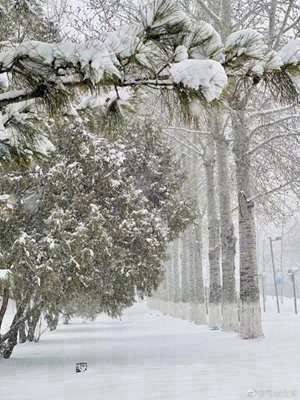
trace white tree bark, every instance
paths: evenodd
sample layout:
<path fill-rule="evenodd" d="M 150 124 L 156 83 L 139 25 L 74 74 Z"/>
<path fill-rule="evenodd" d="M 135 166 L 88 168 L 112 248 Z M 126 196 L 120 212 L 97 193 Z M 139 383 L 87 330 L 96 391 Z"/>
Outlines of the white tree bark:
<path fill-rule="evenodd" d="M 235 249 L 236 241 L 231 212 L 231 203 L 228 160 L 228 146 L 225 140 L 222 130 L 222 120 L 225 112 L 221 109 L 217 109 L 212 112 L 210 116 L 210 129 L 216 143 L 217 160 L 218 182 L 217 188 L 219 196 L 220 231 L 221 239 L 222 269 L 222 329 L 228 331 L 237 331 L 239 327 L 235 282 Z M 210 5 L 220 17 L 220 27 L 217 27 L 224 42 L 229 34 L 232 32 L 232 0 L 221 0 L 218 9 L 214 8 L 217 4 L 213 1 L 209 3 Z"/>
<path fill-rule="evenodd" d="M 171 246 L 172 256 L 172 268 L 171 266 L 172 274 L 172 283 L 173 287 L 172 290 L 172 294 L 170 310 L 170 315 L 172 315 L 172 317 L 178 317 L 179 313 L 180 291 L 180 284 L 179 273 L 180 275 L 179 266 L 179 240 L 177 239 L 172 242 Z"/>
<path fill-rule="evenodd" d="M 197 324 L 206 324 L 207 320 L 204 289 L 203 274 L 202 256 L 203 252 L 202 233 L 202 216 L 196 222 L 193 227 L 191 231 L 192 255 L 192 273 L 193 293 L 191 315 L 193 321 Z"/>
<path fill-rule="evenodd" d="M 166 279 L 167 287 L 166 310 L 168 315 L 172 314 L 172 308 L 174 296 L 174 281 L 173 264 L 172 259 L 173 257 L 172 252 L 172 248 L 171 244 L 169 244 L 167 252 L 168 258 L 166 265 Z"/>
<path fill-rule="evenodd" d="M 232 0 L 222 0 L 221 3 L 221 36 L 224 42 L 229 34 L 232 32 Z"/>
<path fill-rule="evenodd" d="M 276 13 L 278 4 L 278 0 L 272 0 L 269 7 L 269 30 L 268 35 L 269 33 L 268 41 L 268 45 L 271 50 L 273 43 L 275 37 L 276 19 Z"/>
<path fill-rule="evenodd" d="M 216 142 L 217 156 L 218 184 L 219 200 L 220 229 L 221 241 L 221 248 L 222 282 L 222 329 L 226 331 L 238 331 L 239 326 L 236 294 L 235 271 L 235 252 L 236 240 L 234 232 L 234 226 L 231 211 L 231 197 L 230 193 L 231 189 L 230 185 L 228 159 L 228 144 L 223 136 L 219 136 Z"/>
<path fill-rule="evenodd" d="M 189 246 L 188 241 L 189 239 L 188 230 L 184 232 L 181 238 L 181 245 L 182 249 L 180 261 L 181 261 L 181 281 L 182 285 L 181 294 L 181 318 L 190 320 L 191 316 L 190 309 L 191 309 L 192 295 L 192 278 L 191 280 L 192 271 L 189 254 Z"/>
<path fill-rule="evenodd" d="M 257 265 L 256 254 L 256 240 L 254 210 L 254 203 L 250 201 L 251 195 L 250 170 L 250 157 L 245 155 L 249 149 L 249 139 L 247 135 L 247 127 L 244 112 L 239 110 L 234 112 L 232 116 L 232 123 L 234 138 L 235 170 L 239 209 L 239 240 L 240 262 L 240 334 L 241 338 L 246 339 L 255 338 L 263 336 L 262 326 Z"/>
<path fill-rule="evenodd" d="M 207 319 L 203 275 L 203 242 L 202 238 L 203 220 L 203 215 L 200 206 L 199 196 L 200 197 L 198 189 L 195 190 L 194 185 L 198 187 L 199 167 L 199 156 L 194 151 L 192 154 L 191 176 L 192 182 L 190 186 L 191 193 L 198 213 L 198 217 L 190 231 L 190 244 L 192 272 L 192 294 L 191 317 L 196 324 L 207 324 Z M 197 147 L 199 140 L 199 136 L 194 133 L 193 136 L 193 142 Z"/>
<path fill-rule="evenodd" d="M 212 138 L 209 138 L 208 143 L 208 155 L 204 163 L 206 177 L 207 193 L 207 208 L 208 230 L 208 242 L 209 250 L 208 248 L 209 268 L 209 288 L 208 311 L 208 324 L 211 329 L 217 329 L 221 328 L 222 321 L 221 308 L 221 295 L 220 272 L 220 257 L 219 234 L 219 223 L 217 214 L 215 176 L 215 146 Z"/>

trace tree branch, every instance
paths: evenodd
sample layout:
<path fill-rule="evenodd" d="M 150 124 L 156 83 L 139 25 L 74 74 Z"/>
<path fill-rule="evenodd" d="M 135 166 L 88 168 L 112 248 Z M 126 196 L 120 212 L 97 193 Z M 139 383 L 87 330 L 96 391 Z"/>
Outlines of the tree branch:
<path fill-rule="evenodd" d="M 272 137 L 260 143 L 252 149 L 251 149 L 243 154 L 243 157 L 251 155 L 264 146 L 269 143 L 276 139 L 292 137 L 296 137 L 300 136 L 300 132 L 293 132 L 295 133 L 283 134 L 279 134 Z"/>
<path fill-rule="evenodd" d="M 197 0 L 197 2 L 204 10 L 208 15 L 210 17 L 214 20 L 214 22 L 220 26 L 221 24 L 221 20 L 219 16 L 212 10 L 210 8 L 205 2 L 204 0 Z"/>
<path fill-rule="evenodd" d="M 279 108 L 273 109 L 269 109 L 255 112 L 251 112 L 249 115 L 249 117 L 254 117 L 254 118 L 262 116 L 262 117 L 273 114 L 290 110 L 291 108 L 295 108 L 295 106 L 293 105 L 287 105 L 289 106 L 284 106 Z"/>
<path fill-rule="evenodd" d="M 269 195 L 281 190 L 290 185 L 299 181 L 293 180 L 291 180 L 287 182 L 267 191 L 262 193 L 258 193 L 258 194 L 248 199 L 247 198 L 247 202 L 253 202 L 261 198 Z M 239 209 L 238 205 L 231 210 L 231 212 L 234 212 L 238 210 Z"/>
<path fill-rule="evenodd" d="M 295 0 L 289 0 L 289 3 L 288 8 L 285 14 L 284 19 L 282 23 L 281 27 L 276 37 L 276 39 L 273 48 L 275 49 L 278 47 L 280 40 L 285 28 L 291 12 L 294 1 Z"/>
<path fill-rule="evenodd" d="M 295 182 L 298 182 L 295 180 L 291 180 L 287 182 L 268 191 L 261 193 L 258 194 L 247 200 L 250 201 L 254 201 L 262 197 L 264 197 L 274 193 L 281 190 Z"/>
<path fill-rule="evenodd" d="M 172 126 L 169 127 L 165 129 L 176 130 L 180 130 L 187 133 L 191 133 L 204 135 L 208 135 L 211 133 L 208 131 L 203 131 L 190 129 L 182 127 Z"/>
<path fill-rule="evenodd" d="M 169 134 L 164 128 L 164 133 L 169 137 L 170 137 L 187 148 L 191 150 L 201 157 L 203 157 L 203 153 L 192 143 L 193 144 L 189 144 L 182 140 L 177 138 L 175 135 Z"/>
<path fill-rule="evenodd" d="M 300 114 L 293 114 L 286 117 L 281 118 L 277 120 L 269 122 L 270 123 L 260 125 L 256 127 L 251 131 L 250 132 L 249 137 L 251 137 L 258 131 L 262 129 L 270 127 L 274 125 L 278 125 L 279 124 L 287 121 L 291 119 L 296 119 L 300 118 Z"/>
<path fill-rule="evenodd" d="M 33 99 L 40 97 L 42 97 L 43 92 L 40 87 L 39 88 L 32 90 L 28 89 L 18 90 L 7 92 L 0 94 L 0 110 L 8 105 L 17 103 L 28 100 Z"/>

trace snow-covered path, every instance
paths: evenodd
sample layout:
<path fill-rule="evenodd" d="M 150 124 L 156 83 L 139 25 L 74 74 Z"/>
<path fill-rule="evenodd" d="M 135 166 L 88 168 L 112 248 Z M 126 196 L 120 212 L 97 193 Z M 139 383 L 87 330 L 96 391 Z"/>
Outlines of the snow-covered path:
<path fill-rule="evenodd" d="M 242 341 L 234 334 L 215 331 L 209 331 L 207 327 L 196 326 L 189 322 L 163 316 L 157 312 L 148 310 L 145 305 L 139 304 L 126 312 L 122 321 L 101 317 L 97 321 L 88 323 L 74 322 L 67 326 L 60 326 L 57 331 L 44 335 L 40 343 L 19 345 L 11 360 L 0 360 L 0 399 L 7 400 L 193 400 L 239 400 L 253 398 L 300 399 L 300 316 L 294 316 L 291 309 L 284 312 L 279 316 L 270 312 L 266 314 L 264 325 L 266 338 L 258 341 Z M 75 363 L 79 361 L 88 361 L 88 372 L 75 375 Z"/>

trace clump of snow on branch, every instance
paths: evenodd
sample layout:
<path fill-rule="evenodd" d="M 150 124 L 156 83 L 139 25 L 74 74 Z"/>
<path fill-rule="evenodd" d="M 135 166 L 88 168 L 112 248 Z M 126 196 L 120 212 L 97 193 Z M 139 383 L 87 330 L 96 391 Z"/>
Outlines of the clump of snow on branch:
<path fill-rule="evenodd" d="M 284 66 L 286 66 L 289 74 L 298 93 L 300 93 L 300 38 L 294 39 L 296 40 L 291 40 L 281 49 L 280 54 L 281 58 L 283 62 Z"/>
<path fill-rule="evenodd" d="M 133 95 L 134 95 L 133 91 L 128 87 L 118 89 L 118 93 L 117 95 L 114 89 L 106 93 L 99 94 L 90 96 L 84 96 L 77 107 L 76 106 L 77 110 L 83 110 L 87 108 L 92 109 L 98 108 L 102 108 L 110 104 L 114 100 L 118 99 L 120 105 L 127 105 L 130 101 Z"/>
<path fill-rule="evenodd" d="M 250 72 L 255 75 L 262 76 L 266 73 L 280 70 L 283 65 L 281 54 L 273 50 L 269 51 L 262 35 L 256 31 L 251 29 L 240 30 L 229 35 L 226 41 L 224 50 L 229 68 L 233 68 L 238 74 L 247 74 Z"/>
<path fill-rule="evenodd" d="M 180 45 L 175 49 L 174 60 L 176 62 L 180 62 L 185 60 L 189 58 L 188 51 L 189 50 L 185 47 L 186 46 Z"/>
<path fill-rule="evenodd" d="M 8 78 L 6 73 L 2 73 L 4 74 L 0 74 L 0 90 L 4 90 L 8 88 L 9 87 L 9 83 Z"/>
<path fill-rule="evenodd" d="M 0 140 L 2 141 L 6 136 L 5 129 L 4 125 L 3 120 L 2 112 L 0 112 Z"/>
<path fill-rule="evenodd" d="M 196 59 L 205 59 L 209 58 L 214 59 L 218 61 L 222 61 L 222 55 L 221 51 L 223 47 L 223 44 L 220 36 L 214 28 L 208 23 L 204 21 L 201 21 L 196 23 L 198 24 L 192 23 L 190 29 L 190 33 L 186 37 L 184 41 L 185 46 L 190 49 L 189 53 L 191 58 Z"/>
<path fill-rule="evenodd" d="M 263 40 L 263 36 L 255 30 L 249 29 L 244 29 L 233 33 L 229 35 L 226 41 L 225 45 L 226 59 L 233 59 L 236 57 L 244 56 L 250 58 L 263 59 L 267 47 Z"/>
<path fill-rule="evenodd" d="M 121 76 L 117 67 L 118 62 L 114 55 L 106 46 L 101 43 L 98 44 L 98 47 L 81 47 L 71 43 L 64 43 L 52 44 L 36 41 L 28 41 L 23 43 L 15 49 L 10 49 L 0 54 L 0 62 L 2 70 L 9 70 L 17 60 L 24 58 L 23 64 L 29 61 L 30 68 L 30 61 L 41 65 L 54 67 L 57 71 L 61 68 L 61 74 L 64 75 L 64 69 L 66 65 L 70 64 L 76 69 L 80 64 L 80 72 L 84 74 L 84 78 L 88 78 L 94 83 L 100 82 L 106 73 L 112 77 L 120 78 Z"/>
<path fill-rule="evenodd" d="M 283 63 L 282 59 L 280 55 L 280 54 L 273 50 L 271 51 L 265 55 L 264 63 L 265 67 L 265 71 L 279 70 L 282 67 Z"/>
<path fill-rule="evenodd" d="M 276 70 L 280 70 L 283 64 L 282 60 L 280 56 L 277 52 L 272 50 L 268 53 L 265 56 L 263 60 L 260 60 L 253 63 L 252 72 L 256 73 L 257 75 L 262 76 L 264 73 L 269 72 Z"/>
<path fill-rule="evenodd" d="M 8 269 L 1 270 L 0 268 L 0 281 L 3 280 L 5 280 L 9 278 L 10 272 Z"/>
<path fill-rule="evenodd" d="M 172 0 L 157 0 L 152 2 L 147 2 L 142 6 L 140 8 L 140 12 L 142 24 L 144 27 L 144 29 L 150 28 L 158 33 L 164 31 L 168 32 L 173 31 L 174 33 L 174 26 L 179 28 L 183 26 L 188 26 L 190 21 L 188 17 L 181 8 L 176 6 L 176 2 Z"/>
<path fill-rule="evenodd" d="M 280 54 L 282 60 L 284 65 L 298 65 L 300 62 L 300 38 L 298 38 L 294 40 L 291 40 L 281 49 Z"/>
<path fill-rule="evenodd" d="M 135 54 L 138 46 L 141 41 L 139 37 L 143 31 L 139 25 L 135 24 L 136 25 L 124 25 L 120 27 L 117 31 L 113 32 L 104 33 L 103 37 L 106 47 L 110 49 L 112 53 L 117 55 L 122 58 L 128 58 Z"/>
<path fill-rule="evenodd" d="M 53 144 L 46 136 L 42 135 L 40 135 L 36 140 L 34 147 L 34 151 L 44 156 L 48 156 L 48 155 L 56 150 L 55 146 Z"/>
<path fill-rule="evenodd" d="M 212 60 L 193 60 L 189 59 L 176 64 L 173 64 L 170 69 L 170 73 L 172 78 L 175 83 L 184 85 L 184 87 L 192 89 L 201 90 L 201 91 L 208 102 L 212 101 L 219 98 L 228 81 L 225 71 L 221 64 Z"/>
<path fill-rule="evenodd" d="M 15 105 L 11 105 L 7 110 L 8 112 L 4 117 L 0 111 L 0 157 L 4 156 L 6 147 L 18 149 L 20 145 L 28 156 L 34 153 L 44 156 L 48 156 L 51 152 L 55 151 L 55 147 L 50 141 L 44 133 L 40 133 L 35 136 L 29 147 L 25 142 L 22 131 L 21 132 L 12 125 L 8 125 L 8 128 L 4 125 L 7 120 L 12 119 L 16 121 L 19 126 L 23 125 L 24 127 L 27 123 L 28 128 L 33 125 L 29 118 L 31 118 L 29 113 L 23 113 L 20 104 Z M 29 103 L 24 101 L 23 106 Z"/>

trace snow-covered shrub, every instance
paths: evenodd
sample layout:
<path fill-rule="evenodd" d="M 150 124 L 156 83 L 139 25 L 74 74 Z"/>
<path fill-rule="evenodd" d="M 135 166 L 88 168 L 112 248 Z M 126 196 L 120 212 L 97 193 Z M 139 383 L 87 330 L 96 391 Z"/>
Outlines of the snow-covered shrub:
<path fill-rule="evenodd" d="M 55 305 L 58 310 L 69 302 L 76 303 L 76 299 L 84 298 L 97 304 L 96 310 L 106 312 L 111 315 L 118 315 L 123 309 L 134 302 L 137 294 L 146 295 L 156 288 L 161 279 L 167 243 L 179 234 L 193 220 L 193 211 L 187 203 L 180 199 L 179 192 L 183 179 L 170 151 L 161 137 L 160 130 L 151 123 L 140 123 L 130 124 L 116 142 L 111 142 L 84 130 L 84 126 L 75 122 L 68 127 L 62 126 L 54 139 L 58 154 L 50 161 L 38 166 L 23 174 L 8 174 L 1 181 L 7 192 L 15 192 L 17 199 L 14 212 L 1 221 L 1 228 L 8 233 L 1 236 L 1 267 L 8 266 L 12 272 L 13 285 L 22 296 L 30 288 L 36 302 L 42 300 L 45 308 Z"/>

